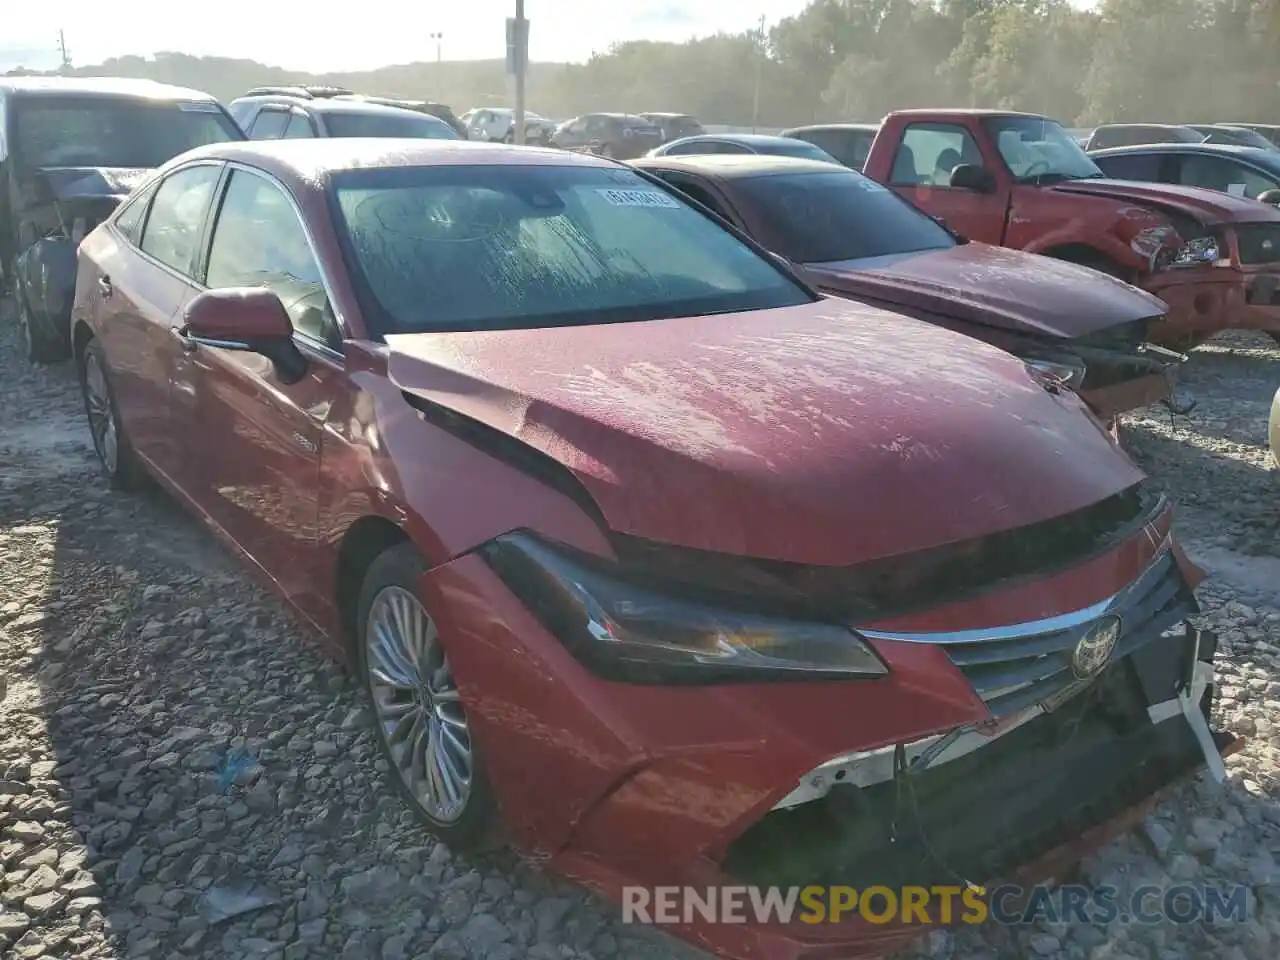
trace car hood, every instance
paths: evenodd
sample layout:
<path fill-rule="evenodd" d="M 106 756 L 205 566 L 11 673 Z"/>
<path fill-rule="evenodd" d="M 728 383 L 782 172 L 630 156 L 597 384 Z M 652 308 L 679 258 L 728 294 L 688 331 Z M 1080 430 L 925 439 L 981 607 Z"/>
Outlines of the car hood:
<path fill-rule="evenodd" d="M 1280 221 L 1280 210 L 1252 199 L 1236 196 L 1210 189 L 1167 184 L 1152 184 L 1137 182 L 1101 179 L 1080 179 L 1057 183 L 1045 188 L 1061 193 L 1110 197 L 1129 202 L 1164 208 L 1193 217 L 1198 221 L 1209 225 L 1236 222 Z"/>
<path fill-rule="evenodd" d="M 80 167 L 42 167 L 40 171 L 58 200 L 67 200 L 83 198 L 113 198 L 122 199 L 154 171 L 144 168 Z"/>
<path fill-rule="evenodd" d="M 387 338 L 389 378 L 408 394 L 453 410 L 517 439 L 571 470 L 616 532 L 691 548 L 810 564 L 847 565 L 898 555 L 1031 524 L 1084 508 L 1134 485 L 1144 477 L 1068 391 L 1052 395 L 1031 379 L 1021 361 L 973 338 L 856 302 L 826 299 L 797 307 L 656 321 L 510 331 L 393 335 Z"/>
<path fill-rule="evenodd" d="M 907 308 L 919 309 L 979 325 L 1025 333 L 1072 339 L 1131 322 L 1161 316 L 1167 310 L 1163 301 L 1120 280 L 1074 264 L 1020 251 L 972 242 L 948 249 L 844 261 L 806 264 L 802 267 L 822 289 L 841 295 L 868 297 Z"/>

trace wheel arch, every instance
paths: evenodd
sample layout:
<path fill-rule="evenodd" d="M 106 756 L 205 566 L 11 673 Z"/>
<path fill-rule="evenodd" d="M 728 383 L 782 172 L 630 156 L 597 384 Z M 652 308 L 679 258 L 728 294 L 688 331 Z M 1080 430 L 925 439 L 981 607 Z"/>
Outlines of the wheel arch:
<path fill-rule="evenodd" d="M 84 349 L 95 336 L 94 332 L 90 325 L 82 319 L 77 319 L 74 323 L 72 334 L 72 356 L 78 364 L 83 356 Z"/>
<path fill-rule="evenodd" d="M 374 514 L 361 517 L 347 528 L 339 544 L 334 582 L 335 598 L 345 652 L 353 669 L 359 661 L 356 647 L 358 632 L 357 618 L 361 591 L 366 572 L 375 559 L 388 549 L 412 539 L 405 529 L 383 516 Z"/>

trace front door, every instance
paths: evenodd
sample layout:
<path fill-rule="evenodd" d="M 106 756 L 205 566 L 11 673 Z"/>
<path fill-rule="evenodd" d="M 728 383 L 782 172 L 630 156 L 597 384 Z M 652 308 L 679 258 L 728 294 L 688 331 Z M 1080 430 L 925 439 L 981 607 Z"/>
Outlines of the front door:
<path fill-rule="evenodd" d="M 282 383 L 270 361 L 256 354 L 201 346 L 191 350 L 191 397 L 199 425 L 191 440 L 202 471 L 199 500 L 212 519 L 254 559 L 304 611 L 317 619 L 326 608 L 330 585 L 317 567 L 318 486 L 326 420 L 344 381 L 340 334 L 316 260 L 294 203 L 279 184 L 258 173 L 236 167 L 228 177 L 212 229 L 204 281 L 210 289 L 262 285 L 278 293 L 293 321 L 297 343 L 310 362 L 308 372 L 298 383 Z"/>
<path fill-rule="evenodd" d="M 950 172 L 960 164 L 985 166 L 1002 182 L 995 164 L 985 160 L 977 142 L 966 126 L 951 123 L 921 122 L 906 126 L 892 166 L 889 187 L 930 215 L 942 218 L 950 228 L 973 240 L 998 245 L 1004 241 L 1005 212 L 1009 201 L 1008 187 L 999 186 L 994 193 L 981 193 L 973 190 L 954 188 L 949 185 Z"/>

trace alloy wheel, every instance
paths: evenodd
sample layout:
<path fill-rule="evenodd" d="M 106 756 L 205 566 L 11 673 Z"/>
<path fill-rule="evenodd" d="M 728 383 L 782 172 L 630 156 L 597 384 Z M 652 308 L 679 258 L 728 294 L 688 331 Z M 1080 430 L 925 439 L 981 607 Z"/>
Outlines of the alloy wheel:
<path fill-rule="evenodd" d="M 453 675 L 434 621 L 416 597 L 403 587 L 391 585 L 378 592 L 370 604 L 365 632 L 367 676 L 379 733 L 403 783 L 429 818 L 443 824 L 455 823 L 465 811 L 472 792 L 473 761 L 470 731 Z"/>
<path fill-rule="evenodd" d="M 118 468 L 119 458 L 119 436 L 105 373 L 96 352 L 91 351 L 86 354 L 84 376 L 86 405 L 91 433 L 96 451 L 108 474 L 114 474 Z"/>

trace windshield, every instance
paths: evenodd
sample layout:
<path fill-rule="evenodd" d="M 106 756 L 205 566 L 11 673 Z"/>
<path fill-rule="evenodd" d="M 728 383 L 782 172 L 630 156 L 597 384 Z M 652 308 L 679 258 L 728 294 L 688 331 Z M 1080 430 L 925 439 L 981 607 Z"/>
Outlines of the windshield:
<path fill-rule="evenodd" d="M 424 167 L 348 171 L 333 178 L 342 243 L 362 299 L 378 333 L 502 329 L 642 320 L 772 308 L 811 302 L 810 292 L 711 219 L 628 169 L 507 164 Z"/>
<path fill-rule="evenodd" d="M 96 96 L 76 97 L 61 95 L 46 98 L 24 97 L 16 100 L 14 120 L 15 152 L 27 164 L 34 167 L 78 166 L 89 167 L 156 168 L 185 151 L 205 144 L 245 139 L 236 124 L 213 102 L 182 103 Z"/>
<path fill-rule="evenodd" d="M 382 137 L 396 138 L 458 139 L 456 132 L 444 122 L 432 116 L 408 111 L 360 113 L 333 112 L 324 114 L 324 121 L 330 137 L 338 138 Z"/>
<path fill-rule="evenodd" d="M 1102 172 L 1077 141 L 1057 122 L 1041 118 L 1004 116 L 985 119 L 984 124 L 1016 182 L 1042 184 L 1050 181 L 1103 177 Z"/>
<path fill-rule="evenodd" d="M 735 183 L 738 191 L 754 210 L 770 247 L 793 262 L 806 264 L 852 260 L 954 247 L 957 241 L 942 226 L 878 183 L 843 167 L 839 171 L 761 176 L 743 179 Z"/>

